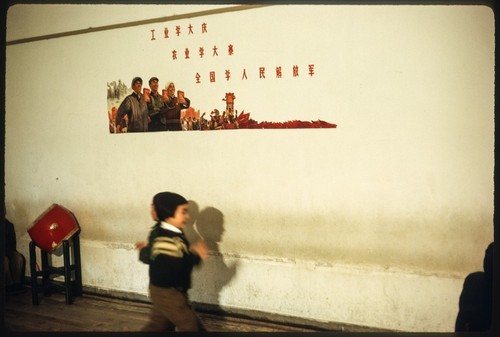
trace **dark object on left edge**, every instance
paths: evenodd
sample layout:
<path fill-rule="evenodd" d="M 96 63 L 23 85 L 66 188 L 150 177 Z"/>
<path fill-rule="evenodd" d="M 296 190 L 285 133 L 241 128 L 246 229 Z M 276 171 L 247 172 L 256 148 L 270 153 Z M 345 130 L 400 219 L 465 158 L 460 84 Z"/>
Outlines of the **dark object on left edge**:
<path fill-rule="evenodd" d="M 6 293 L 15 293 L 24 290 L 24 284 L 26 268 L 26 258 L 21 253 L 17 251 L 17 244 L 16 235 L 14 227 L 14 224 L 5 218 L 5 233 L 6 237 L 5 244 L 5 249 L 4 266 Z"/>

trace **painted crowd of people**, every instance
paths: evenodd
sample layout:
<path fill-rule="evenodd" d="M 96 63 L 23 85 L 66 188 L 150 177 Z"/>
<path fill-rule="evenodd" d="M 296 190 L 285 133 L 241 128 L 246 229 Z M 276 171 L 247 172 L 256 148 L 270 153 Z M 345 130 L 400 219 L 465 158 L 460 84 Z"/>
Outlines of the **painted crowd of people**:
<path fill-rule="evenodd" d="M 234 93 L 226 94 L 227 102 L 226 108 L 222 114 L 216 109 L 212 110 L 209 116 L 205 118 L 206 112 L 200 116 L 200 110 L 196 111 L 192 108 L 190 99 L 184 96 L 184 91 L 177 91 L 174 82 L 168 82 L 165 89 L 159 90 L 159 80 L 156 76 L 148 80 L 149 88 L 143 88 L 142 78 L 136 76 L 131 83 L 132 92 L 123 99 L 118 107 L 113 106 L 109 112 L 110 133 L 154 132 L 161 131 L 181 131 L 204 130 L 239 129 L 238 112 L 233 110 Z M 124 95 L 123 82 L 119 81 L 120 85 L 108 84 L 108 99 L 117 100 Z M 113 88 L 123 88 L 117 91 Z"/>
<path fill-rule="evenodd" d="M 156 76 L 149 79 L 149 89 L 142 90 L 143 82 L 141 77 L 135 77 L 132 81 L 132 93 L 126 96 L 117 109 L 112 110 L 110 118 L 110 131 L 114 133 L 121 133 L 165 131 L 178 131 L 182 130 L 181 121 L 181 111 L 190 107 L 190 100 L 177 92 L 174 83 L 169 82 L 161 93 L 158 90 L 159 84 L 159 80 Z"/>

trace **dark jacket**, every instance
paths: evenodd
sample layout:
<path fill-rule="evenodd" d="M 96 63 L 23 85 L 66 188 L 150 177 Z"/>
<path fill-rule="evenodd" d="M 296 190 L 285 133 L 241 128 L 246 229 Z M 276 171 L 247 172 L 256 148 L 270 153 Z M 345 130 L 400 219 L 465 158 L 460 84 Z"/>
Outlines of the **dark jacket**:
<path fill-rule="evenodd" d="M 177 233 L 163 228 L 157 223 L 150 233 L 147 246 L 141 249 L 139 255 L 139 260 L 149 265 L 149 271 L 150 283 L 159 287 L 172 287 L 177 288 L 183 291 L 187 291 L 191 286 L 191 275 L 193 267 L 199 264 L 201 260 L 199 256 L 191 253 L 189 249 L 189 243 L 183 233 Z"/>

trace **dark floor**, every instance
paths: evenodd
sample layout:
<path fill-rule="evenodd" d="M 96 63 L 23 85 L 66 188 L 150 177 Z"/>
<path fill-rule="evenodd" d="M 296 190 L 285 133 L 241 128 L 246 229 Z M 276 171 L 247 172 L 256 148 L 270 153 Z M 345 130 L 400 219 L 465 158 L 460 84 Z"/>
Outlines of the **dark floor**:
<path fill-rule="evenodd" d="M 85 293 L 81 296 L 75 297 L 73 304 L 65 304 L 65 297 L 63 293 L 54 293 L 49 296 L 40 295 L 40 305 L 32 305 L 31 288 L 27 287 L 23 291 L 15 294 L 7 294 L 5 298 L 4 315 L 4 321 L 7 331 L 18 332 L 130 332 L 139 331 L 148 319 L 150 304 L 148 303 L 111 298 Z M 318 328 L 311 327 L 290 325 L 269 321 L 251 319 L 247 317 L 210 312 L 197 312 L 208 331 L 217 332 L 308 332 L 323 331 Z"/>

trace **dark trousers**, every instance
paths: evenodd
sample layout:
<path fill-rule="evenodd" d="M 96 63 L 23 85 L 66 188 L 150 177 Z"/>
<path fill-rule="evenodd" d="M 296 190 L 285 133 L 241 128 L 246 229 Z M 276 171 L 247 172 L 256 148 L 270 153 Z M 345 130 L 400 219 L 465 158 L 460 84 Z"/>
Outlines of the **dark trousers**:
<path fill-rule="evenodd" d="M 181 291 L 175 288 L 164 288 L 155 286 L 150 284 L 149 288 L 152 307 L 150 317 L 150 321 L 143 327 L 142 331 L 205 331 L 205 328 L 190 305 L 186 292 Z"/>

